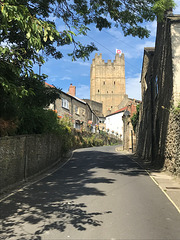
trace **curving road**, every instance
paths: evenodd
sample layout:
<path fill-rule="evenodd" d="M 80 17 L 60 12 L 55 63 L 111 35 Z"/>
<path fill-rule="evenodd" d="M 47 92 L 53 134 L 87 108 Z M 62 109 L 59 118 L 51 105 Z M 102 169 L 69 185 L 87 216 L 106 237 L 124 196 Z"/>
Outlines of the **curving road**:
<path fill-rule="evenodd" d="M 40 239 L 44 240 L 75 239 L 108 239 L 112 240 L 119 239 L 164 239 L 180 239 L 180 215 L 172 204 L 148 175 L 148 174 L 129 158 L 116 152 L 114 147 L 98 147 L 76 150 L 73 155 L 70 161 L 51 175 L 19 191 L 0 202 L 0 215 L 1 219 L 0 239 L 25 240 L 31 240 Z"/>

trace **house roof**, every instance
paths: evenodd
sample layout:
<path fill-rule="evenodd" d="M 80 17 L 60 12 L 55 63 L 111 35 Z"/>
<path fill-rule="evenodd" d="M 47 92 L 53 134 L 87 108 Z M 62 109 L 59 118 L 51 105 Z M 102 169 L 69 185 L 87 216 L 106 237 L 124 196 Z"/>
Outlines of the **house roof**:
<path fill-rule="evenodd" d="M 155 47 L 145 47 L 144 50 L 148 52 L 154 52 L 155 51 Z"/>
<path fill-rule="evenodd" d="M 68 96 L 69 97 L 74 99 L 82 103 L 83 103 L 83 104 L 88 106 L 91 112 L 93 112 L 93 113 L 96 117 L 98 117 L 95 113 L 94 111 L 92 111 L 92 110 L 88 103 L 79 98 L 75 96 L 73 96 L 69 94 L 62 91 L 60 92 Z M 47 83 L 46 81 L 45 84 L 46 86 L 55 88 L 56 87 L 52 85 Z"/>
<path fill-rule="evenodd" d="M 61 91 L 62 93 L 70 97 L 71 98 L 75 99 L 80 102 L 86 105 L 87 105 L 87 103 L 81 99 L 75 96 L 72 96 L 71 94 L 63 92 L 64 91 Z"/>
<path fill-rule="evenodd" d="M 133 101 L 135 101 L 135 103 L 141 103 L 141 100 L 139 100 L 132 98 L 128 98 L 128 100 Z"/>
<path fill-rule="evenodd" d="M 106 116 L 106 117 L 120 113 L 125 111 L 128 107 L 126 107 L 128 106 L 124 107 Z"/>
<path fill-rule="evenodd" d="M 45 84 L 45 85 L 50 87 L 54 88 L 56 87 L 52 85 L 47 83 L 46 81 Z"/>
<path fill-rule="evenodd" d="M 180 21 L 180 14 L 175 14 L 167 16 L 167 18 L 171 20 L 172 21 Z"/>

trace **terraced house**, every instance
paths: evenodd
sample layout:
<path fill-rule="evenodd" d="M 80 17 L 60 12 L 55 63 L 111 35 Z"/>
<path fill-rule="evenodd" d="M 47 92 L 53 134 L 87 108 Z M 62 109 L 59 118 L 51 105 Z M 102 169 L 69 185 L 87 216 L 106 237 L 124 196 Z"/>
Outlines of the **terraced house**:
<path fill-rule="evenodd" d="M 99 119 L 98 117 L 91 108 L 88 103 L 76 97 L 76 87 L 71 84 L 69 88 L 68 94 L 62 91 L 61 90 L 61 94 L 60 99 L 56 99 L 55 103 L 50 105 L 49 108 L 53 110 L 57 111 L 58 116 L 61 118 L 66 117 L 70 118 L 74 127 L 74 128 L 79 129 L 89 130 L 89 129 L 94 132 L 96 127 L 97 125 L 98 127 Z"/>

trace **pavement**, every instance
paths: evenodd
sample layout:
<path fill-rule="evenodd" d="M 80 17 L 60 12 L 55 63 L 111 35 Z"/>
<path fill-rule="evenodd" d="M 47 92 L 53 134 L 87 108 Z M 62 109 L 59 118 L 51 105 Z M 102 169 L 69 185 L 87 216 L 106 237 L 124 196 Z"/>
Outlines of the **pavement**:
<path fill-rule="evenodd" d="M 153 169 L 149 166 L 148 162 L 145 162 L 145 163 L 138 158 L 135 154 L 129 152 L 122 149 L 122 147 L 118 147 L 117 149 L 116 147 L 116 151 L 127 156 L 139 164 L 142 168 L 146 170 L 146 171 L 154 182 L 157 184 L 162 191 L 172 203 L 175 206 L 179 213 L 180 213 L 180 178 L 173 175 L 169 172 L 162 170 L 157 170 Z"/>

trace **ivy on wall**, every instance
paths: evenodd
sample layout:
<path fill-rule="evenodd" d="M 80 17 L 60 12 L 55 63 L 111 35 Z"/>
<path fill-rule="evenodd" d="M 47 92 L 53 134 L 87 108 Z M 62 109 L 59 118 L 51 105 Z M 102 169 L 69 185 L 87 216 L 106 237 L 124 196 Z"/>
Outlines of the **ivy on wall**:
<path fill-rule="evenodd" d="M 136 132 L 136 128 L 139 120 L 139 110 L 140 106 L 139 103 L 136 107 L 136 114 L 135 112 L 131 118 L 131 122 L 133 127 L 134 132 Z"/>

